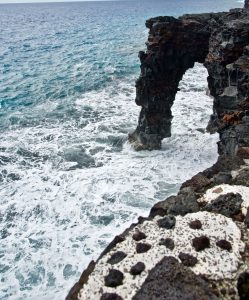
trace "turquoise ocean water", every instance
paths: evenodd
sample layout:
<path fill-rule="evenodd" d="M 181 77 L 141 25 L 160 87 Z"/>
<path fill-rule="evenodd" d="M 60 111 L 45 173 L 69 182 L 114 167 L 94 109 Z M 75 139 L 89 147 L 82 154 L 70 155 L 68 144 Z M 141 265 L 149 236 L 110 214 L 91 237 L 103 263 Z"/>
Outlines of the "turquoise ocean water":
<path fill-rule="evenodd" d="M 0 299 L 62 299 L 90 261 L 98 256 L 111 239 L 119 233 L 140 215 L 147 215 L 151 206 L 156 202 L 176 192 L 182 182 L 204 168 L 209 166 L 217 159 L 216 148 L 217 136 L 205 133 L 205 127 L 212 109 L 212 99 L 207 95 L 206 72 L 202 65 L 197 65 L 184 76 L 173 109 L 174 116 L 172 137 L 164 141 L 162 150 L 149 152 L 134 152 L 127 142 L 127 134 L 135 129 L 139 111 L 134 102 L 135 94 L 135 80 L 139 74 L 138 50 L 144 50 L 147 33 L 144 23 L 147 18 L 162 15 L 178 16 L 187 13 L 227 10 L 233 7 L 241 7 L 243 3 L 232 0 L 171 0 L 160 1 L 131 1 L 0 5 Z"/>

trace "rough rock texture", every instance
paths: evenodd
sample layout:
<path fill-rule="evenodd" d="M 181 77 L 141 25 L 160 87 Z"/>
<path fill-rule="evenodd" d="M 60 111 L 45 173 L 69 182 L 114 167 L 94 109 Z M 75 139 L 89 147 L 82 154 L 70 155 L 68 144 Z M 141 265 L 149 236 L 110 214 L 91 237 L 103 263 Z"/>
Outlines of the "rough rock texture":
<path fill-rule="evenodd" d="M 249 7 L 249 0 L 245 0 L 244 8 L 245 7 L 247 10 Z"/>
<path fill-rule="evenodd" d="M 174 300 L 184 299 L 199 300 L 199 299 L 206 300 L 217 299 L 214 294 L 209 291 L 207 283 L 203 280 L 195 275 L 192 271 L 188 269 L 183 267 L 175 258 L 171 257 L 166 257 L 156 265 L 154 269 L 152 269 L 138 293 L 133 297 L 133 300 L 150 300 L 154 299 L 165 300 L 165 299 Z"/>
<path fill-rule="evenodd" d="M 159 149 L 163 138 L 170 136 L 172 115 L 171 108 L 177 92 L 179 82 L 187 69 L 193 67 L 195 62 L 204 63 L 209 75 L 208 82 L 210 92 L 214 99 L 213 114 L 208 125 L 209 132 L 219 132 L 220 140 L 218 147 L 219 159 L 213 166 L 197 174 L 182 185 L 178 194 L 156 204 L 152 209 L 148 218 L 139 218 L 137 224 L 133 224 L 123 233 L 115 238 L 104 251 L 96 262 L 91 262 L 69 294 L 66 300 L 133 299 L 204 299 L 249 299 L 249 229 L 249 58 L 249 1 L 245 0 L 245 9 L 236 9 L 226 13 L 191 15 L 185 15 L 177 19 L 170 17 L 159 17 L 148 20 L 145 25 L 150 29 L 146 52 L 140 52 L 141 68 L 141 75 L 136 84 L 137 89 L 136 103 L 142 107 L 137 128 L 129 138 L 136 149 Z"/>
<path fill-rule="evenodd" d="M 149 35 L 147 45 L 147 51 L 139 53 L 141 64 L 141 74 L 136 84 L 136 103 L 142 107 L 137 128 L 134 133 L 130 135 L 130 141 L 137 150 L 144 149 L 160 149 L 162 139 L 171 135 L 171 125 L 172 115 L 171 110 L 178 88 L 179 83 L 187 69 L 193 67 L 195 62 L 203 63 L 208 71 L 208 82 L 210 93 L 214 98 L 214 112 L 210 119 L 208 131 L 220 133 L 219 154 L 249 156 L 249 50 L 249 14 L 248 10 L 236 9 L 226 13 L 191 15 L 185 15 L 177 19 L 170 17 L 159 17 L 148 20 L 145 25 L 149 28 Z M 196 180 L 197 184 L 203 185 L 202 181 L 206 179 L 199 176 Z"/>
<path fill-rule="evenodd" d="M 221 195 L 216 199 L 204 207 L 205 210 L 213 212 L 220 213 L 226 216 L 231 217 L 239 213 L 241 209 L 241 205 L 243 201 L 241 196 L 240 194 L 228 193 L 229 194 Z"/>

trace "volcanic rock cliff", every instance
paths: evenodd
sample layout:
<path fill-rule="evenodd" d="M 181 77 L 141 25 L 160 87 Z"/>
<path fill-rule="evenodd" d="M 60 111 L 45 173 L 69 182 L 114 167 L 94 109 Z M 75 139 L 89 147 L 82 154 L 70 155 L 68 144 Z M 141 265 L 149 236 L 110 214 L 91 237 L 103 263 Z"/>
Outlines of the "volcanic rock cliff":
<path fill-rule="evenodd" d="M 179 83 L 187 69 L 193 67 L 195 62 L 203 63 L 209 73 L 208 82 L 211 95 L 214 99 L 214 113 L 211 118 L 208 128 L 211 132 L 218 131 L 220 136 L 219 154 L 235 155 L 239 151 L 245 151 L 242 149 L 248 142 L 248 126 L 247 115 L 249 91 L 248 87 L 249 65 L 249 49 L 248 45 L 249 17 L 248 11 L 236 9 L 226 13 L 191 15 L 185 15 L 177 19 L 170 17 L 158 17 L 147 21 L 146 25 L 149 29 L 149 36 L 147 44 L 147 51 L 139 53 L 141 64 L 141 74 L 136 83 L 136 103 L 142 107 L 137 128 L 134 133 L 130 135 L 130 140 L 134 145 L 136 149 L 160 149 L 162 139 L 170 136 L 172 115 L 171 110 L 178 88 Z"/>
<path fill-rule="evenodd" d="M 211 133 L 218 132 L 220 136 L 218 147 L 219 157 L 217 163 L 210 168 L 198 174 L 183 184 L 178 194 L 156 204 L 152 209 L 148 218 L 139 218 L 138 224 L 133 224 L 122 234 L 115 237 L 96 262 L 91 262 L 69 294 L 66 299 L 113 300 L 132 299 L 136 300 L 165 299 L 173 300 L 184 299 L 242 299 L 249 299 L 249 135 L 249 9 L 249 1 L 245 1 L 245 9 L 235 9 L 225 13 L 185 15 L 177 19 L 170 17 L 159 17 L 148 20 L 145 25 L 150 29 L 146 52 L 140 52 L 141 74 L 136 84 L 136 103 L 142 107 L 137 128 L 129 137 L 130 141 L 136 149 L 159 149 L 163 138 L 170 136 L 172 115 L 171 108 L 178 90 L 178 85 L 187 69 L 193 67 L 195 62 L 203 63 L 208 71 L 208 86 L 214 101 L 213 112 L 207 128 Z"/>

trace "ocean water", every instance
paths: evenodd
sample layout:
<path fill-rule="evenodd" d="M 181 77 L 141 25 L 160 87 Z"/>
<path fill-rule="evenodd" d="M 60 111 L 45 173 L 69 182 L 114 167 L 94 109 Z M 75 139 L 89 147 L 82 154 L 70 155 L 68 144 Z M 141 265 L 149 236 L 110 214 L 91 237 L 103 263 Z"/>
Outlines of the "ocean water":
<path fill-rule="evenodd" d="M 146 19 L 159 15 L 171 15 L 178 16 L 184 13 L 226 10 L 233 7 L 241 7 L 243 3 L 232 0 L 184 0 L 166 1 L 97 2 L 0 5 L 0 299 L 63 299 L 89 262 L 97 257 L 114 236 L 122 231 L 140 215 L 146 216 L 154 203 L 177 192 L 182 182 L 215 162 L 217 157 L 216 149 L 217 135 L 209 135 L 205 130 L 212 108 L 212 99 L 207 95 L 206 70 L 199 64 L 187 71 L 181 83 L 173 108 L 172 137 L 164 140 L 162 150 L 135 152 L 127 142 L 127 135 L 135 129 L 140 108 L 135 105 L 135 80 L 139 75 L 138 51 L 145 49 L 147 30 L 144 25 Z"/>

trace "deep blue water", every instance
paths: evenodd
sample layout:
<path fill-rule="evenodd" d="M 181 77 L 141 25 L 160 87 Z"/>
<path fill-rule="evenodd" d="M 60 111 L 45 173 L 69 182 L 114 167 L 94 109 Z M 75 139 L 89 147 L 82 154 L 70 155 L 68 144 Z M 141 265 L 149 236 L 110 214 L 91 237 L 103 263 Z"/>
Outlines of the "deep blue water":
<path fill-rule="evenodd" d="M 177 191 L 181 182 L 216 161 L 216 137 L 195 129 L 205 129 L 213 102 L 206 94 L 205 70 L 199 64 L 184 77 L 175 106 L 172 138 L 165 141 L 161 151 L 135 153 L 127 143 L 127 134 L 135 128 L 139 111 L 134 102 L 135 92 L 134 84 L 139 72 L 138 50 L 144 50 L 147 33 L 144 23 L 147 18 L 162 15 L 178 16 L 184 13 L 191 13 L 226 10 L 236 6 L 240 8 L 243 4 L 233 0 L 168 0 L 164 1 L 135 1 L 0 5 L 0 240 L 0 299 L 62 299 L 90 260 L 98 255 L 112 238 L 140 215 L 146 215 L 154 203 Z M 184 114 L 196 118 L 185 121 Z"/>

